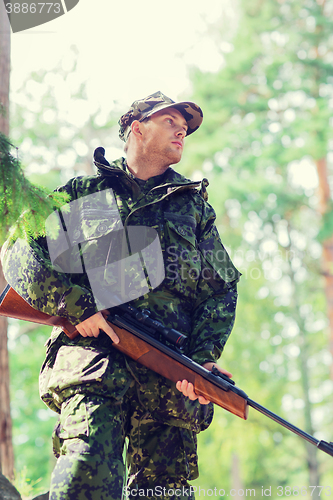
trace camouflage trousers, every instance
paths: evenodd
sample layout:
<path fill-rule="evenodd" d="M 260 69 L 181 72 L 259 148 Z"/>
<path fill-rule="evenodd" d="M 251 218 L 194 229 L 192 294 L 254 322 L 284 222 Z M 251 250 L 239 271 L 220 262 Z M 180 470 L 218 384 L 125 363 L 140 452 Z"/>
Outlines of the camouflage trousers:
<path fill-rule="evenodd" d="M 52 409 L 61 413 L 53 434 L 54 453 L 58 459 L 51 478 L 50 500 L 117 500 L 140 497 L 152 500 L 168 499 L 173 500 L 195 498 L 187 482 L 198 477 L 197 444 L 197 434 L 209 426 L 213 417 L 213 404 L 202 405 L 183 396 L 176 388 L 174 383 L 126 357 L 114 349 L 108 336 L 102 332 L 97 339 L 78 338 L 71 341 L 62 334 L 48 344 L 47 355 L 40 374 L 40 391 L 43 401 Z"/>
<path fill-rule="evenodd" d="M 195 499 L 187 480 L 193 473 L 193 459 L 196 463 L 196 454 L 193 449 L 194 434 L 191 430 L 156 421 L 142 403 L 137 384 L 133 382 L 121 402 L 105 397 L 81 394 L 77 394 L 64 401 L 60 418 L 53 435 L 54 450 L 58 460 L 52 475 L 50 493 L 50 500 L 119 500 L 123 498 L 170 499 Z M 127 462 L 129 473 L 127 479 L 124 461 Z"/>

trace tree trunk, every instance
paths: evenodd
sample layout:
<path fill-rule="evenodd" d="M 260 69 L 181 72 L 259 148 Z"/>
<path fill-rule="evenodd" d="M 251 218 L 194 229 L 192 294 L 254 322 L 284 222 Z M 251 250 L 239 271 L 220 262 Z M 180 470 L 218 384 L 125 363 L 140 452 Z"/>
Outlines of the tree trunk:
<path fill-rule="evenodd" d="M 237 500 L 241 500 L 241 499 L 244 495 L 244 487 L 242 483 L 241 475 L 239 458 L 238 454 L 234 453 L 232 454 L 231 473 L 231 478 L 232 488 L 235 490 L 233 498 Z"/>
<path fill-rule="evenodd" d="M 9 134 L 9 86 L 10 64 L 10 27 L 8 17 L 5 8 L 4 2 L 0 2 L 0 76 L 0 131 L 8 136 Z"/>
<path fill-rule="evenodd" d="M 297 255 L 297 250 L 293 248 L 291 242 L 288 248 L 289 261 L 288 259 L 289 269 L 289 275 L 294 290 L 293 299 L 294 318 L 298 325 L 300 332 L 298 335 L 298 345 L 300 352 L 298 359 L 298 365 L 301 375 L 301 382 L 303 391 L 304 409 L 304 431 L 311 435 L 314 435 L 314 430 L 312 414 L 312 405 L 310 399 L 310 382 L 308 364 L 310 354 L 307 340 L 305 320 L 300 313 L 301 304 L 299 300 L 300 294 L 298 288 L 298 284 L 295 278 L 295 273 L 292 267 L 291 255 Z M 309 479 L 309 484 L 313 486 L 319 486 L 321 482 L 320 468 L 317 455 L 317 449 L 310 443 L 305 440 L 306 457 Z M 320 500 L 319 490 L 316 487 L 311 498 L 313 500 Z M 292 240 L 291 234 L 292 228 L 288 223 L 288 236 L 290 243 Z"/>
<path fill-rule="evenodd" d="M 329 325 L 329 347 L 333 358 L 333 236 L 331 236 L 322 243 L 323 250 L 322 259 L 322 266 L 325 283 L 325 292 L 327 307 L 327 313 Z M 326 157 L 316 161 L 316 164 L 319 181 L 319 188 L 320 212 L 323 216 L 327 211 L 331 210 L 331 205 L 332 201 L 331 196 L 330 187 L 328 179 L 327 162 Z M 333 364 L 331 364 L 331 378 L 333 381 Z"/>
<path fill-rule="evenodd" d="M 7 318 L 0 316 L 0 465 L 1 471 L 8 479 L 13 480 L 14 478 L 14 456 L 12 442 L 12 424 L 10 412 L 10 399 L 9 376 L 9 364 L 7 342 Z M 0 264 L 0 290 L 3 290 L 6 284 Z"/>
<path fill-rule="evenodd" d="M 14 478 L 14 458 L 12 442 L 12 425 L 10 411 L 9 376 L 8 350 L 7 343 L 7 322 L 6 318 L 0 316 L 0 470 L 5 476 L 11 480 Z M 4 2 L 0 1 L 0 6 L 0 103 L 0 131 L 8 136 L 9 132 L 9 85 L 10 63 L 10 27 L 8 17 L 4 6 Z M 0 293 L 5 286 L 5 282 L 2 271 L 0 264 Z"/>

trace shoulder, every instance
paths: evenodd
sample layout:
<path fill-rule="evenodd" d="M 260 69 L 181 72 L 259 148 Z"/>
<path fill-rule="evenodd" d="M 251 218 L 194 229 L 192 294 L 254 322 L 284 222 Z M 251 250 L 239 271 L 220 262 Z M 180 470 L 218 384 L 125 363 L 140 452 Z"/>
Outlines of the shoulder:
<path fill-rule="evenodd" d="M 123 174 L 123 163 L 124 159 L 121 158 L 111 163 L 105 172 L 99 169 L 97 174 L 94 175 L 80 176 L 75 177 L 69 180 L 65 185 L 58 187 L 56 191 L 67 192 L 72 200 L 100 191 L 110 188 L 117 182 L 119 182 L 119 174 Z"/>
<path fill-rule="evenodd" d="M 96 175 L 91 176 L 81 176 L 75 177 L 71 179 L 64 185 L 57 188 L 57 191 L 66 192 L 70 195 L 71 199 L 79 198 L 103 189 L 106 189 L 105 180 Z"/>
<path fill-rule="evenodd" d="M 166 182 L 176 185 L 182 185 L 185 189 L 188 188 L 188 192 L 192 195 L 193 198 L 199 205 L 204 206 L 208 199 L 207 187 L 209 184 L 208 180 L 205 178 L 195 181 L 188 178 L 175 171 L 170 167 L 167 172 Z M 207 203 L 208 207 L 210 205 Z"/>

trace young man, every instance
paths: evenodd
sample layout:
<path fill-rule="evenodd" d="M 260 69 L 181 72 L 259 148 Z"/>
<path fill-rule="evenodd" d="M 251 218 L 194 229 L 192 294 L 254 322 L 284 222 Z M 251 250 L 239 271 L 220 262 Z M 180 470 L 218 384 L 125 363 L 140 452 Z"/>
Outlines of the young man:
<path fill-rule="evenodd" d="M 187 482 L 198 477 L 196 434 L 209 426 L 214 412 L 211 403 L 194 392 L 192 384 L 184 380 L 174 384 L 126 357 L 111 347 L 120 340 L 105 319 L 105 312 L 116 299 L 151 311 L 151 316 L 188 336 L 185 354 L 210 370 L 215 365 L 233 328 L 237 296 L 236 285 L 240 276 L 223 247 L 214 224 L 216 214 L 206 200 L 206 182 L 192 182 L 170 168 L 181 160 L 185 137 L 193 133 L 202 123 L 202 110 L 191 102 L 176 103 L 160 92 L 133 103 L 130 109 L 120 120 L 120 136 L 125 142 L 126 157 L 109 164 L 102 156 L 95 163 L 98 169 L 97 176 L 75 178 L 59 189 L 69 194 L 69 209 L 50 219 L 49 224 L 59 221 L 65 236 L 52 243 L 52 239 L 42 238 L 29 244 L 20 240 L 5 250 L 3 261 L 6 278 L 16 291 L 35 308 L 53 315 L 64 316 L 74 324 L 81 335 L 72 341 L 56 328 L 52 333 L 40 378 L 41 397 L 48 406 L 60 414 L 53 438 L 55 454 L 59 457 L 52 476 L 50 500 L 119 500 L 125 492 L 129 498 L 194 498 Z M 163 260 L 162 273 L 155 253 L 138 266 L 127 245 L 136 247 L 136 231 L 157 234 Z M 129 473 L 126 487 L 124 481 L 125 469 L 122 458 L 125 438 L 128 438 L 126 457 Z M 140 274 L 140 266 L 145 267 L 144 274 Z M 142 276 L 148 279 L 143 286 Z"/>

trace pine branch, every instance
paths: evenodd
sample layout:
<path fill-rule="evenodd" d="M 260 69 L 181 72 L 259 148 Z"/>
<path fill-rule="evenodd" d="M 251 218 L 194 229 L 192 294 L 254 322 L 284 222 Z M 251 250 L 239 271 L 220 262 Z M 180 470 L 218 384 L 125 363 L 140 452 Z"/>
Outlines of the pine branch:
<path fill-rule="evenodd" d="M 45 220 L 55 209 L 60 207 L 68 201 L 66 193 L 52 193 L 31 183 L 25 176 L 18 159 L 10 153 L 13 147 L 5 135 L 0 132 L 0 212 L 1 216 L 0 221 L 0 247 L 9 235 L 13 238 L 23 237 L 29 240 L 45 234 Z"/>

